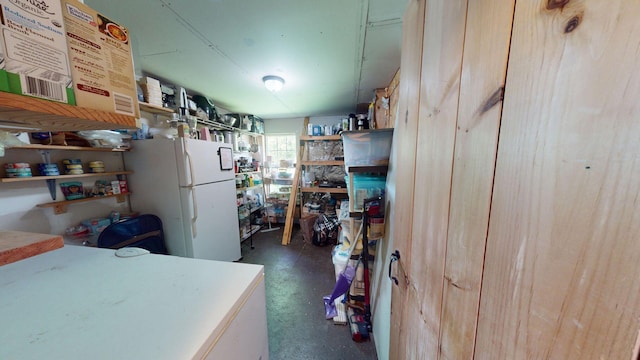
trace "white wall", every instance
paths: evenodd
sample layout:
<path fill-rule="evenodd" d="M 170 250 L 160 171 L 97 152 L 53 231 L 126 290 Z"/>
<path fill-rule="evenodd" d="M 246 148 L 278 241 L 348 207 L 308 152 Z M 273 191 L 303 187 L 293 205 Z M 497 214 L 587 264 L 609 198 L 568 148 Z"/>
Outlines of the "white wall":
<path fill-rule="evenodd" d="M 298 140 L 303 131 L 304 118 L 289 118 L 287 119 L 272 119 L 264 120 L 265 124 L 265 134 L 295 133 Z M 343 116 L 310 117 L 309 123 L 321 125 L 333 125 L 339 123 L 343 117 L 347 117 L 347 115 Z M 305 133 L 306 135 L 306 128 Z"/>

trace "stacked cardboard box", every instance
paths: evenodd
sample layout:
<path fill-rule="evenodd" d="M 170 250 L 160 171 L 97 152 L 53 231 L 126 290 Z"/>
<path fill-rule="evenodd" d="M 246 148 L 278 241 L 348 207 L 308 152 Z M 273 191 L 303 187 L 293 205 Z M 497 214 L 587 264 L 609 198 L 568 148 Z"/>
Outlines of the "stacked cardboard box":
<path fill-rule="evenodd" d="M 0 90 L 23 95 L 27 95 L 65 103 L 74 104 L 73 88 L 71 86 L 71 75 L 66 42 L 65 29 L 60 1 L 51 1 L 46 4 L 39 2 L 20 0 L 0 0 L 0 39 L 3 61 L 0 66 Z"/>
<path fill-rule="evenodd" d="M 63 7 L 62 11 L 67 34 L 67 44 L 77 105 L 84 107 L 138 117 L 139 113 L 130 39 L 127 29 L 108 18 L 76 0 L 61 0 Z"/>
<path fill-rule="evenodd" d="M 139 111 L 130 40 L 128 30 L 76 0 L 37 1 L 19 0 L 0 0 L 0 58 L 4 58 L 4 62 L 0 61 L 0 90 L 52 100 L 88 108 L 139 117 Z"/>
<path fill-rule="evenodd" d="M 145 101 L 152 105 L 159 106 L 163 106 L 161 86 L 159 80 L 153 78 L 146 76 L 148 77 L 143 77 L 138 81 L 142 89 Z"/>

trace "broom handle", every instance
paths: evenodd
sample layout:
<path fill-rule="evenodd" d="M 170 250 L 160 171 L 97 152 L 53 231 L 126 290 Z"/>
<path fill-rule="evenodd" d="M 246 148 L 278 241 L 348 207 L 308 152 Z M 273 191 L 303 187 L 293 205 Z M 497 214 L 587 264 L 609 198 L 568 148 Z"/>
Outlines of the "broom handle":
<path fill-rule="evenodd" d="M 362 221 L 359 229 L 354 239 L 350 240 L 352 241 L 350 246 L 348 255 L 350 259 L 352 253 L 355 248 L 357 244 L 357 241 L 359 237 L 362 232 L 363 228 L 363 223 Z"/>
<path fill-rule="evenodd" d="M 361 233 L 363 228 L 363 223 L 361 223 L 360 227 L 355 237 L 355 241 L 354 239 L 352 239 L 348 254 L 348 262 L 351 258 L 351 255 L 357 243 L 357 240 Z M 341 272 L 343 275 L 348 266 L 348 264 L 347 265 Z"/>

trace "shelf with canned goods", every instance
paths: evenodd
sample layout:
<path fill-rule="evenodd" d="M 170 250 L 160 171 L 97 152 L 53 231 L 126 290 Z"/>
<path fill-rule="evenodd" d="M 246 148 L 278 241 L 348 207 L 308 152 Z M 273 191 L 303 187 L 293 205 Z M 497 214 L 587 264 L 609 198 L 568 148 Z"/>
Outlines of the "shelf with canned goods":
<path fill-rule="evenodd" d="M 23 182 L 45 180 L 61 180 L 75 178 L 94 177 L 105 176 L 124 175 L 133 174 L 133 171 L 116 171 L 112 172 L 90 173 L 76 174 L 78 175 L 65 175 L 43 176 L 37 175 L 29 177 L 0 178 L 0 182 L 4 183 Z"/>
<path fill-rule="evenodd" d="M 91 161 L 78 159 L 64 159 L 60 161 L 52 161 L 52 154 L 59 151 L 84 152 L 88 154 L 107 153 L 117 154 L 116 158 L 121 160 L 121 156 L 129 148 L 111 148 L 80 146 L 33 144 L 27 144 L 6 149 L 14 153 L 14 157 L 27 160 L 27 162 L 4 163 L 4 177 L 0 178 L 0 183 L 11 183 L 16 184 L 31 183 L 37 181 L 45 181 L 52 200 L 56 200 L 57 194 L 57 181 L 92 178 L 111 178 L 115 177 L 126 182 L 125 176 L 133 173 L 133 171 L 124 170 L 122 162 L 110 157 L 111 161 L 110 167 L 115 168 L 114 171 L 105 171 L 104 157 L 92 157 Z M 32 155 L 17 154 L 23 150 L 39 151 L 42 161 L 37 163 L 37 173 L 32 173 L 31 166 L 37 162 Z M 63 213 L 59 205 L 57 213 Z"/>

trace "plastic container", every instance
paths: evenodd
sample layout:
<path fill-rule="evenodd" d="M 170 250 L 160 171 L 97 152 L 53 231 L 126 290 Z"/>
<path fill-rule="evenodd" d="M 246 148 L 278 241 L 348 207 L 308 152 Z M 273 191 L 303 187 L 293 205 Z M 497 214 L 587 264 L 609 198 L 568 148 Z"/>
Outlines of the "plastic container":
<path fill-rule="evenodd" d="M 393 135 L 393 129 L 380 129 L 378 130 L 350 131 L 342 133 L 344 149 L 344 159 L 346 167 L 353 166 L 375 166 L 388 165 Z"/>
<path fill-rule="evenodd" d="M 332 252 L 332 261 L 334 265 L 334 269 L 336 278 L 336 281 L 338 279 L 340 274 L 346 267 L 348 263 L 349 259 L 349 251 L 348 246 L 345 250 L 345 247 L 341 245 L 337 245 Z"/>
<path fill-rule="evenodd" d="M 31 177 L 32 173 L 29 163 L 6 163 L 4 165 L 6 177 L 10 178 L 14 178 Z"/>
<path fill-rule="evenodd" d="M 89 219 L 82 221 L 82 225 L 87 228 L 89 229 L 91 234 L 98 234 L 108 226 L 111 224 L 111 219 L 107 218 L 91 218 L 93 219 Z"/>
<path fill-rule="evenodd" d="M 77 199 L 84 198 L 84 194 L 83 183 L 75 181 L 73 182 L 64 182 L 59 184 L 61 188 L 63 194 L 66 200 L 73 200 Z"/>
<path fill-rule="evenodd" d="M 368 239 L 371 240 L 381 239 L 384 235 L 385 231 L 385 217 L 373 217 L 369 219 L 369 226 Z"/>
<path fill-rule="evenodd" d="M 353 183 L 354 187 L 353 191 L 354 197 L 354 210 L 359 211 L 363 209 L 364 199 L 370 198 L 384 194 L 386 182 L 386 175 L 379 175 L 359 174 L 357 173 L 353 175 Z M 351 193 L 349 177 L 348 174 L 345 179 L 349 193 Z"/>
<path fill-rule="evenodd" d="M 42 163 L 38 164 L 38 166 L 39 171 L 40 175 L 49 176 L 59 176 L 60 172 L 57 164 L 53 163 Z"/>

